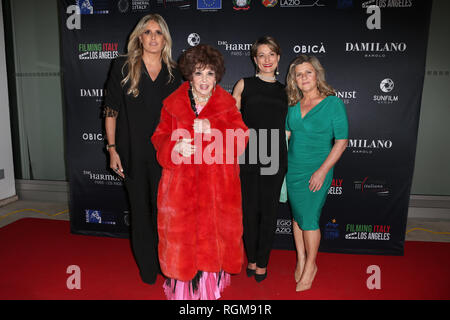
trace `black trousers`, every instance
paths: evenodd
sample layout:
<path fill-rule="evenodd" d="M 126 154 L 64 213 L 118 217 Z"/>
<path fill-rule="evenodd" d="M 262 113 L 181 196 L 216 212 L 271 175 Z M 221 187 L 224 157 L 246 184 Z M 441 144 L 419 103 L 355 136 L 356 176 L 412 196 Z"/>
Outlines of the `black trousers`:
<path fill-rule="evenodd" d="M 157 213 L 157 196 L 158 186 L 161 175 L 161 169 L 155 161 L 143 161 L 139 163 L 134 163 L 133 170 L 134 174 L 133 178 L 129 177 L 125 179 L 125 186 L 127 191 L 130 204 L 130 224 L 131 228 L 130 237 L 133 253 L 141 275 L 142 281 L 149 284 L 154 284 L 156 280 L 157 274 L 161 272 L 159 264 L 158 253 Z"/>
<path fill-rule="evenodd" d="M 267 267 L 275 233 L 279 206 L 279 200 L 281 188 L 286 171 L 286 169 L 280 169 L 276 175 L 260 175 L 260 171 L 240 171 L 243 213 L 243 237 L 248 263 L 256 263 L 258 267 L 263 268 Z"/>

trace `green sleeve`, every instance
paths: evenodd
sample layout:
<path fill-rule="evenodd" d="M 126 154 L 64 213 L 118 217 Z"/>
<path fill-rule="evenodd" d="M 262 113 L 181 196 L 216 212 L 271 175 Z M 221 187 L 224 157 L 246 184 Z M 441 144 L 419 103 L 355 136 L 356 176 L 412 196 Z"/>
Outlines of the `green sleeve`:
<path fill-rule="evenodd" d="M 346 109 L 345 105 L 341 99 L 337 98 L 336 97 L 336 102 L 334 106 L 333 118 L 332 120 L 333 130 L 334 136 L 336 140 L 343 139 L 348 139 L 348 121 Z"/>

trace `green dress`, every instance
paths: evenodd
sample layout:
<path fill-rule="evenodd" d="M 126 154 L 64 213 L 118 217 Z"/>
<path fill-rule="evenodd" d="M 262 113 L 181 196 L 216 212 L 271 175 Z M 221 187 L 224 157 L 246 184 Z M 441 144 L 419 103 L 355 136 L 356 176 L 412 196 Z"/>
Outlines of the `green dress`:
<path fill-rule="evenodd" d="M 335 96 L 328 96 L 315 106 L 302 119 L 300 108 L 300 102 L 289 108 L 286 120 L 286 130 L 291 132 L 288 151 L 288 169 L 286 178 L 288 197 L 294 219 L 302 230 L 319 230 L 319 219 L 333 176 L 333 167 L 327 174 L 323 185 L 319 191 L 313 192 L 309 190 L 309 180 L 312 175 L 323 163 L 331 151 L 333 144 L 333 139 L 348 139 L 348 121 L 345 106 L 341 99 Z"/>

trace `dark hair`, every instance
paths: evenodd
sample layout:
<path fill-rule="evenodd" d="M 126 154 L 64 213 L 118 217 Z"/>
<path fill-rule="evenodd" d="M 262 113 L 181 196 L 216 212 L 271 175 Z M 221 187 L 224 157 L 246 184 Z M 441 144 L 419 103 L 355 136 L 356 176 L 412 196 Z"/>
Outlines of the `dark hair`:
<path fill-rule="evenodd" d="M 184 77 L 188 80 L 192 80 L 192 76 L 195 71 L 197 67 L 203 68 L 208 67 L 214 71 L 215 73 L 217 84 L 221 79 L 225 72 L 224 59 L 221 53 L 215 48 L 209 45 L 203 44 L 198 45 L 190 48 L 184 52 L 179 61 L 179 68 Z"/>
<path fill-rule="evenodd" d="M 266 45 L 274 52 L 278 55 L 281 55 L 281 48 L 277 41 L 273 37 L 269 36 L 264 36 L 255 41 L 251 48 L 251 56 L 254 58 L 257 54 L 257 50 L 259 46 L 264 44 Z"/>

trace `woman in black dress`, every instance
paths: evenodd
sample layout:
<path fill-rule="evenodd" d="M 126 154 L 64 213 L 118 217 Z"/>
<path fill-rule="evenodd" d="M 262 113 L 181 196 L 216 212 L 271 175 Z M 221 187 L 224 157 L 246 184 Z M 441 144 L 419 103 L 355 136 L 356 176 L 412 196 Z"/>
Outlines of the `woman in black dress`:
<path fill-rule="evenodd" d="M 285 86 L 276 80 L 276 75 L 281 52 L 280 47 L 274 38 L 267 36 L 259 39 L 252 45 L 251 52 L 257 71 L 256 76 L 239 80 L 234 89 L 233 94 L 237 102 L 237 106 L 241 111 L 244 122 L 250 130 L 250 138 L 245 155 L 245 163 L 241 163 L 241 182 L 243 213 L 244 241 L 248 261 L 247 272 L 248 277 L 255 275 L 255 280 L 259 282 L 265 279 L 267 275 L 267 267 L 275 233 L 281 187 L 287 168 L 287 153 L 285 133 L 285 120 L 288 108 Z"/>
<path fill-rule="evenodd" d="M 160 15 L 150 14 L 140 20 L 130 36 L 126 55 L 116 59 L 113 63 L 106 89 L 105 108 L 105 126 L 107 142 L 107 148 L 110 158 L 110 168 L 123 179 L 129 197 L 131 216 L 131 232 L 130 237 L 133 251 L 143 282 L 150 284 L 154 283 L 159 272 L 159 265 L 157 251 L 157 213 L 156 200 L 158 185 L 161 175 L 161 169 L 156 159 L 156 153 L 150 139 L 159 121 L 162 101 L 176 89 L 181 84 L 181 77 L 175 69 L 175 64 L 171 57 L 172 40 L 166 23 Z"/>

